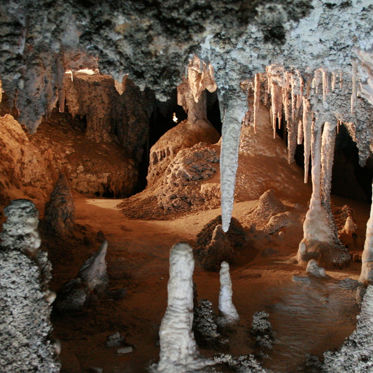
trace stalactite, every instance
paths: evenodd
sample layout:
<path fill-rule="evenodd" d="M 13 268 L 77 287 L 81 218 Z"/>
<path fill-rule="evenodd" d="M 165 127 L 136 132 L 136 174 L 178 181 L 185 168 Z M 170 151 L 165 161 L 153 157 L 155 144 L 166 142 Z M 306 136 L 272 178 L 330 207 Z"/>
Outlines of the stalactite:
<path fill-rule="evenodd" d="M 367 223 L 366 236 L 362 258 L 362 266 L 359 281 L 365 284 L 371 284 L 373 281 L 373 197 L 372 201 L 369 219 Z M 372 187 L 373 190 L 373 184 Z"/>
<path fill-rule="evenodd" d="M 356 83 L 357 79 L 357 64 L 355 60 L 353 61 L 352 62 L 352 86 L 351 105 L 351 114 L 355 113 L 354 112 L 354 108 L 357 96 L 357 87 Z"/>
<path fill-rule="evenodd" d="M 318 92 L 320 81 L 320 73 L 321 75 L 320 69 L 316 69 L 318 70 L 315 70 L 314 75 L 315 76 L 314 79 L 314 86 L 316 94 L 318 94 Z"/>
<path fill-rule="evenodd" d="M 310 158 L 311 150 L 311 136 L 312 124 L 313 114 L 311 110 L 311 106 L 309 101 L 303 96 L 303 122 L 304 144 L 304 183 L 308 183 L 309 167 Z"/>
<path fill-rule="evenodd" d="M 264 105 L 267 105 L 268 103 L 269 93 L 268 95 L 268 90 L 269 82 L 268 84 L 267 74 L 265 74 L 264 77 L 264 96 L 263 101 Z"/>
<path fill-rule="evenodd" d="M 223 116 L 222 137 L 222 142 L 220 163 L 221 177 L 221 198 L 222 220 L 222 224 L 224 232 L 228 231 L 230 223 L 234 200 L 234 194 L 236 178 L 236 173 L 238 165 L 238 156 L 240 139 L 241 123 L 244 115 L 246 111 L 245 108 L 247 100 L 245 95 L 239 90 L 235 96 L 235 97 L 230 96 L 226 111 Z"/>
<path fill-rule="evenodd" d="M 121 82 L 114 80 L 115 89 L 116 89 L 119 94 L 120 95 L 121 95 L 125 92 L 128 75 L 124 75 Z"/>
<path fill-rule="evenodd" d="M 344 88 L 343 87 L 343 71 L 340 71 L 340 89 Z"/>
<path fill-rule="evenodd" d="M 328 93 L 329 93 L 329 89 L 328 74 L 327 70 L 324 67 L 322 70 L 322 74 L 323 92 L 323 102 L 326 102 L 326 98 Z"/>
<path fill-rule="evenodd" d="M 2 101 L 2 82 L 0 78 L 0 104 Z"/>
<path fill-rule="evenodd" d="M 333 70 L 332 75 L 331 86 L 333 92 L 335 90 L 336 78 L 336 74 Z"/>
<path fill-rule="evenodd" d="M 322 156 L 321 161 L 322 165 L 321 176 L 321 181 L 322 189 L 321 191 L 322 203 L 327 209 L 330 208 L 330 196 L 331 190 L 332 172 L 332 168 L 334 159 L 334 155 L 336 135 L 336 123 L 325 122 L 324 127 L 322 138 Z"/>
<path fill-rule="evenodd" d="M 301 120 L 299 120 L 298 123 L 297 140 L 297 144 L 300 145 L 303 143 L 303 124 Z"/>
<path fill-rule="evenodd" d="M 282 89 L 272 78 L 271 81 L 271 94 L 272 114 L 272 118 L 273 138 L 277 137 L 276 136 L 276 121 L 279 117 L 281 121 L 282 109 Z"/>
<path fill-rule="evenodd" d="M 261 92 L 261 81 L 260 74 L 256 74 L 255 76 L 254 83 L 254 104 L 253 108 L 254 122 L 254 132 L 256 133 L 258 118 L 258 113 L 260 104 Z"/>

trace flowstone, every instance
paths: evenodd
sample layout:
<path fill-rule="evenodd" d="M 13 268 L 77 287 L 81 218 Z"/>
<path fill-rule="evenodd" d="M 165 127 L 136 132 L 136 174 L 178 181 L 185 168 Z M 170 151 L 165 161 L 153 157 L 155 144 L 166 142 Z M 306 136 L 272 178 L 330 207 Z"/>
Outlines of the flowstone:
<path fill-rule="evenodd" d="M 50 322 L 51 304 L 54 299 L 54 293 L 48 289 L 48 284 L 51 278 L 51 265 L 48 260 L 47 253 L 39 249 L 41 243 L 37 229 L 39 212 L 31 200 L 14 200 L 4 210 L 7 220 L 4 224 L 0 238 L 1 242 L 0 247 L 0 365 L 3 373 L 26 372 L 56 373 L 60 371 L 60 364 L 56 358 L 57 348 L 49 339 L 52 331 L 52 326 Z"/>

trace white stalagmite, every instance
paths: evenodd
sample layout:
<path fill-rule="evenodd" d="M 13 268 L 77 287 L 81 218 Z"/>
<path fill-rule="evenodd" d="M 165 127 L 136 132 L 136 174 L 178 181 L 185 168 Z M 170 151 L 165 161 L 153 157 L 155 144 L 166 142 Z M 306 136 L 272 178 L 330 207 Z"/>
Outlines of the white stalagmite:
<path fill-rule="evenodd" d="M 373 197 L 372 202 L 369 219 L 367 223 L 366 236 L 362 258 L 362 266 L 359 281 L 365 284 L 372 284 L 373 280 Z M 373 184 L 372 187 L 373 190 Z"/>
<path fill-rule="evenodd" d="M 253 109 L 254 125 L 254 132 L 256 133 L 257 124 L 258 120 L 258 113 L 260 104 L 261 86 L 261 78 L 259 73 L 255 75 L 254 84 L 254 105 Z"/>
<path fill-rule="evenodd" d="M 351 105 L 351 114 L 355 113 L 354 112 L 354 108 L 357 96 L 357 88 L 356 84 L 357 78 L 357 63 L 354 59 L 352 62 L 352 86 Z"/>
<path fill-rule="evenodd" d="M 157 367 L 153 367 L 153 371 L 167 373 L 179 373 L 191 371 L 202 367 L 201 361 L 196 360 L 197 349 L 192 329 L 193 319 L 193 281 L 194 261 L 192 248 L 187 243 L 179 243 L 174 245 L 170 252 L 170 276 L 168 284 L 168 303 L 166 312 L 162 320 L 159 333 L 160 339 L 160 360 Z"/>
<path fill-rule="evenodd" d="M 220 162 L 221 186 L 221 199 L 222 221 L 222 225 L 224 232 L 228 231 L 230 223 L 234 200 L 234 194 L 238 161 L 241 127 L 241 123 L 247 109 L 247 100 L 246 96 L 242 91 L 238 90 L 234 96 L 230 95 L 226 110 L 223 117 L 222 136 L 222 142 Z"/>
<path fill-rule="evenodd" d="M 311 110 L 311 106 L 309 101 L 303 96 L 303 130 L 304 136 L 303 134 L 304 140 L 304 183 L 308 183 L 309 168 L 311 149 L 311 138 L 312 124 L 313 114 Z"/>
<path fill-rule="evenodd" d="M 219 306 L 219 310 L 225 319 L 226 323 L 231 324 L 239 322 L 239 316 L 235 307 L 232 301 L 232 295 L 233 293 L 232 288 L 232 284 L 229 269 L 229 264 L 226 262 L 222 262 L 220 272 L 219 271 L 220 277 L 220 283 Z"/>

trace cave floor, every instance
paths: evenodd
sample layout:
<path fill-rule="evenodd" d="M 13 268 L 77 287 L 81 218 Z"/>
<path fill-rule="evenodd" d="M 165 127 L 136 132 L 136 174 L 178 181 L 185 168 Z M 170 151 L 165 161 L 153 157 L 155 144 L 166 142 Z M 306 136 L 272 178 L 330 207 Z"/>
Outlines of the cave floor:
<path fill-rule="evenodd" d="M 75 195 L 76 222 L 93 232 L 103 231 L 109 243 L 107 258 L 110 281 L 110 294 L 83 312 L 67 315 L 53 315 L 52 319 L 56 337 L 62 341 L 61 358 L 64 372 L 84 372 L 93 367 L 103 368 L 103 372 L 146 372 L 150 363 L 159 361 L 158 330 L 167 305 L 168 258 L 169 250 L 175 243 L 182 241 L 192 243 L 204 225 L 221 213 L 219 209 L 195 213 L 187 216 L 166 221 L 151 221 L 131 220 L 125 217 L 116 206 L 121 200 L 97 199 L 88 199 Z M 268 237 L 260 242 L 256 242 L 256 251 L 240 257 L 237 264 L 230 268 L 233 285 L 233 301 L 240 316 L 240 322 L 235 332 L 230 335 L 230 353 L 235 356 L 252 353 L 254 344 L 249 332 L 253 314 L 259 311 L 267 311 L 272 324 L 275 339 L 273 349 L 262 361 L 263 367 L 278 372 L 305 372 L 305 354 L 321 356 L 328 349 L 338 348 L 355 327 L 358 309 L 355 303 L 355 292 L 338 282 L 346 278 L 358 280 L 361 264 L 353 262 L 347 269 L 327 271 L 328 279 L 313 279 L 310 284 L 292 281 L 293 275 L 305 277 L 305 269 L 288 261 L 295 255 L 302 233 L 301 224 L 283 229 L 284 236 Z M 76 276 L 80 266 L 97 248 L 85 242 L 72 245 L 72 254 L 63 260 L 55 260 L 51 287 L 56 290 L 66 281 Z M 205 272 L 196 264 L 194 275 L 199 299 L 209 299 L 217 312 L 219 289 L 219 273 Z M 125 338 L 127 345 L 133 346 L 133 353 L 117 355 L 117 347 L 108 348 L 104 345 L 108 336 L 119 331 Z M 348 201 L 355 211 L 362 242 L 370 207 L 352 201 Z M 237 203 L 233 215 L 240 219 L 258 203 L 254 201 Z M 115 290 L 126 289 L 128 294 L 123 298 L 115 297 Z M 209 357 L 218 352 L 200 348 L 201 355 Z M 347 201 L 339 199 L 337 203 L 341 205 Z"/>

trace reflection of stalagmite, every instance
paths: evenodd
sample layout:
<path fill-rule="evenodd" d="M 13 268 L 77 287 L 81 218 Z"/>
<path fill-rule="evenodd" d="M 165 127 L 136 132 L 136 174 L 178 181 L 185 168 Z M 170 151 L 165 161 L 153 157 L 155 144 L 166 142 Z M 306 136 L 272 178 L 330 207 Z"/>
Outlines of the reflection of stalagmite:
<path fill-rule="evenodd" d="M 156 370 L 157 372 L 172 373 L 170 372 L 178 373 L 190 371 L 197 368 L 198 362 L 195 357 L 197 350 L 192 328 L 193 322 L 193 281 L 194 261 L 192 249 L 188 244 L 182 243 L 175 244 L 170 252 L 170 276 L 168 284 L 168 303 L 166 312 L 162 320 L 159 333 L 160 339 L 160 361 Z"/>
<path fill-rule="evenodd" d="M 235 323 L 239 321 L 239 316 L 235 307 L 232 301 L 232 295 L 233 293 L 232 288 L 232 284 L 230 275 L 229 270 L 229 265 L 226 261 L 221 263 L 220 278 L 220 283 L 219 306 L 219 310 L 225 319 L 226 323 L 230 324 Z"/>
<path fill-rule="evenodd" d="M 372 200 L 372 204 L 370 212 L 370 216 L 367 225 L 366 236 L 362 258 L 362 267 L 360 276 L 359 281 L 363 283 L 368 284 L 366 283 L 372 284 L 373 280 L 373 198 Z M 373 184 L 372 187 L 373 190 Z"/>

